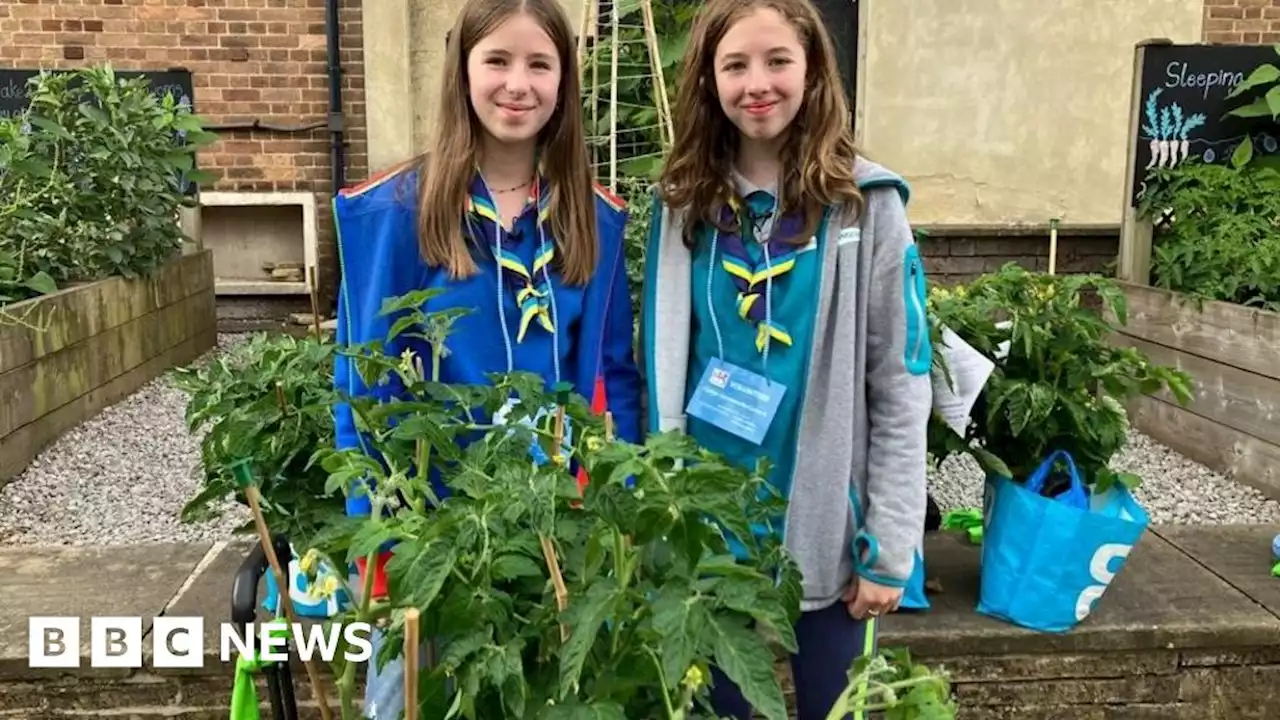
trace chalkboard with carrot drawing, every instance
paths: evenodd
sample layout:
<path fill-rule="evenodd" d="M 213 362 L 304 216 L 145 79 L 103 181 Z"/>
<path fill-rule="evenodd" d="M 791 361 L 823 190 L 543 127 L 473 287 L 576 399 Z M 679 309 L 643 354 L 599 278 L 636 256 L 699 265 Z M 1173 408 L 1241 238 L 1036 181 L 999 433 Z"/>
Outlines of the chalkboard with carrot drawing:
<path fill-rule="evenodd" d="M 1250 78 L 1259 67 L 1269 64 L 1280 68 L 1280 51 L 1273 45 L 1150 44 L 1143 47 L 1140 69 L 1140 115 L 1137 127 L 1131 200 L 1135 206 L 1141 198 L 1149 170 L 1176 166 L 1192 157 L 1207 163 L 1226 164 L 1245 139 L 1250 138 L 1253 156 L 1277 154 L 1280 150 L 1280 127 L 1267 118 L 1230 116 L 1231 111 L 1248 105 L 1269 90 L 1264 85 L 1232 95 L 1233 89 Z"/>

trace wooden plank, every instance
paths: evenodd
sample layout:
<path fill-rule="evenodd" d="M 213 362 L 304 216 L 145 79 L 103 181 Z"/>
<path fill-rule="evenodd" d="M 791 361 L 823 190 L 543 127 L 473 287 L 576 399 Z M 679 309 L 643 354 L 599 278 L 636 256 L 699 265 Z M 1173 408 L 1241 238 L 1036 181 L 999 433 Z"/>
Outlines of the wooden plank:
<path fill-rule="evenodd" d="M 1178 406 L 1144 395 L 1131 399 L 1127 404 L 1133 426 L 1149 436 L 1183 455 L 1239 482 L 1257 489 L 1270 498 L 1280 501 L 1280 446 L 1214 422 Z"/>
<path fill-rule="evenodd" d="M 1152 362 L 1177 368 L 1190 374 L 1193 378 L 1195 389 L 1194 399 L 1186 409 L 1206 419 L 1274 444 L 1280 444 L 1280 381 L 1178 350 L 1128 336 L 1117 336 L 1115 345 L 1132 347 L 1148 355 Z M 1177 401 L 1168 390 L 1162 390 L 1154 396 L 1168 403 L 1177 405 Z"/>
<path fill-rule="evenodd" d="M 110 329 L 73 346 L 0 375 L 0 438 L 22 426 L 144 363 L 151 358 L 178 344 L 216 318 L 216 300 L 208 290 L 203 294 L 189 297 L 137 319 Z"/>
<path fill-rule="evenodd" d="M 131 394 L 169 368 L 188 364 L 216 345 L 216 327 L 208 325 L 177 345 L 167 349 L 140 365 L 81 396 L 0 439 L 0 487 L 21 473 L 39 453 L 65 432 Z"/>
<path fill-rule="evenodd" d="M 1136 44 L 1134 52 L 1127 151 L 1121 225 L 1116 274 L 1119 279 L 1144 285 L 1149 282 L 1152 233 L 1151 222 L 1139 218 L 1137 210 L 1132 201 L 1130 190 L 1133 186 L 1136 174 L 1144 171 L 1137 168 L 1135 144 L 1139 141 L 1139 130 L 1142 122 L 1143 102 L 1141 86 L 1146 53 L 1145 42 Z"/>
<path fill-rule="evenodd" d="M 135 319 L 173 302 L 199 293 L 213 286 L 212 251 L 177 256 L 150 278 L 131 281 L 116 277 L 65 289 L 56 293 L 7 306 L 5 312 L 41 329 L 6 323 L 0 325 L 0 374 L 29 363 Z"/>
<path fill-rule="evenodd" d="M 1127 298 L 1128 324 L 1121 330 L 1124 334 L 1193 354 L 1280 381 L 1280 314 L 1224 302 L 1206 301 L 1201 309 L 1177 292 L 1120 282 Z"/>

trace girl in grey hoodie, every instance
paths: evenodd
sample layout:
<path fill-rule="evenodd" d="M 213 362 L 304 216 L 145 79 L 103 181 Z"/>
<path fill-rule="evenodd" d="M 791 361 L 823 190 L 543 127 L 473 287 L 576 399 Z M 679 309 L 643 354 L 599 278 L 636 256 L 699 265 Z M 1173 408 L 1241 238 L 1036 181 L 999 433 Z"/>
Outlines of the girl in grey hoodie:
<path fill-rule="evenodd" d="M 763 455 L 773 464 L 769 480 L 789 501 L 785 516 L 758 532 L 779 533 L 803 574 L 802 615 L 795 628 L 800 652 L 792 659 L 800 720 L 826 717 L 857 657 L 876 651 L 876 619 L 896 610 L 920 549 L 926 505 L 926 430 L 932 403 L 930 342 L 923 265 L 904 209 L 910 193 L 903 178 L 857 155 L 830 39 L 809 0 L 708 0 L 694 21 L 674 105 L 676 139 L 656 190 L 647 253 L 640 355 L 646 377 L 649 432 L 681 429 L 708 449 L 749 464 Z M 752 710 L 726 676 L 715 671 L 713 698 L 718 715 L 749 719 Z"/>

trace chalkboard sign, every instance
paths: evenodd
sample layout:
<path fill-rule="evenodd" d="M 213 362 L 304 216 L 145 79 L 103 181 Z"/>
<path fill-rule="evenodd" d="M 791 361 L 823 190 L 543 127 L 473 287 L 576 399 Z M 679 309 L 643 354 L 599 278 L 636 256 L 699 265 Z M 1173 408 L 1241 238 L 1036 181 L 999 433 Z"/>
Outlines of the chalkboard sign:
<path fill-rule="evenodd" d="M 1131 200 L 1136 207 L 1145 188 L 1148 172 L 1154 169 L 1172 167 L 1194 156 L 1207 163 L 1226 164 L 1247 133 L 1252 136 L 1254 155 L 1272 155 L 1280 151 L 1280 133 L 1266 119 L 1227 117 L 1229 111 L 1248 104 L 1267 88 L 1256 88 L 1233 98 L 1226 98 L 1233 87 L 1249 77 L 1255 68 L 1266 63 L 1280 65 L 1280 56 L 1271 45 L 1192 45 L 1152 44 L 1143 47 L 1140 80 L 1140 113 L 1135 151 L 1135 167 Z"/>
<path fill-rule="evenodd" d="M 129 79 L 143 77 L 150 81 L 149 88 L 161 99 L 165 94 L 171 95 L 177 105 L 185 105 L 194 112 L 194 92 L 191 72 L 183 69 L 172 69 L 163 71 L 114 71 L 117 78 Z M 0 119 L 22 115 L 29 106 L 29 80 L 39 76 L 41 70 L 19 69 L 0 69 Z M 184 177 L 179 180 L 186 195 L 193 195 L 198 187 Z M 47 72 L 56 73 L 69 71 L 52 70 Z"/>
<path fill-rule="evenodd" d="M 194 96 L 191 71 L 175 69 L 163 71 L 115 71 L 115 75 L 120 78 L 144 77 L 150 80 L 150 87 L 156 95 L 171 94 L 177 104 L 194 108 Z M 29 80 L 39 76 L 41 70 L 19 69 L 0 69 L 0 118 L 12 117 L 24 113 L 29 105 Z M 67 71 L 47 71 L 53 73 Z"/>

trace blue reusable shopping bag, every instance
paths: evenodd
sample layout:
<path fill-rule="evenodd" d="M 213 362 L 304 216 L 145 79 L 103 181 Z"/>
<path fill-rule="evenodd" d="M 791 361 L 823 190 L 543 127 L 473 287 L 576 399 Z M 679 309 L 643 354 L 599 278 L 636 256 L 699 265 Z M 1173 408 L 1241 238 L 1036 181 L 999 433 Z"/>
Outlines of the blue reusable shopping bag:
<path fill-rule="evenodd" d="M 922 555 L 918 550 L 915 555 L 915 560 L 912 573 L 907 582 L 900 605 L 900 609 L 911 610 L 926 610 L 932 607 L 927 597 L 925 586 L 925 563 Z"/>
<path fill-rule="evenodd" d="M 1102 493 L 1090 496 L 1069 453 L 1055 450 L 1026 481 L 1025 488 L 1008 478 L 989 478 L 991 488 L 984 539 L 978 612 L 1031 629 L 1046 632 L 1067 632 L 1087 617 L 1149 525 L 1149 516 L 1124 485 L 1117 484 Z M 1070 476 L 1070 488 L 1053 499 L 1039 494 L 1056 459 L 1065 460 Z"/>

